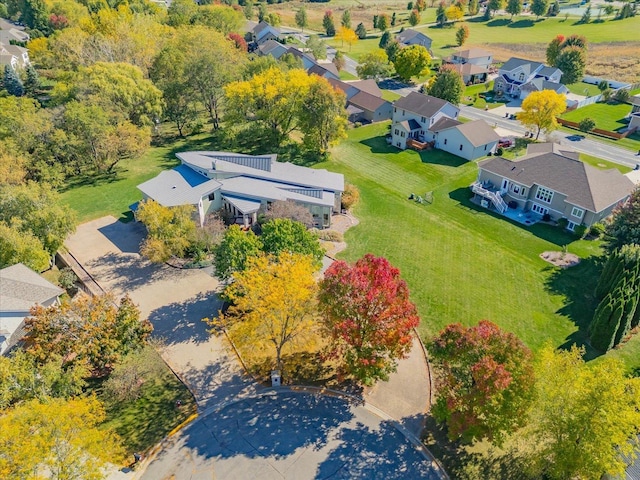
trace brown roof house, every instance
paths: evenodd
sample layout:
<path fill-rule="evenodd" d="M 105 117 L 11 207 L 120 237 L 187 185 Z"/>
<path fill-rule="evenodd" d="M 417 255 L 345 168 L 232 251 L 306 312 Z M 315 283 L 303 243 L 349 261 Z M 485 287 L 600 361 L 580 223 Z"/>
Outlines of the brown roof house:
<path fill-rule="evenodd" d="M 578 225 L 590 226 L 610 215 L 616 206 L 626 201 L 634 187 L 633 182 L 616 169 L 601 170 L 579 161 L 579 153 L 567 147 L 551 143 L 529 145 L 525 156 L 517 161 L 511 161 L 498 156 L 480 162 L 477 182 L 471 187 L 476 199 L 481 205 L 499 212 L 521 223 L 532 224 L 547 214 L 553 220 L 566 219 L 568 224 L 567 228 L 572 231 Z"/>
<path fill-rule="evenodd" d="M 393 107 L 391 103 L 382 98 L 382 92 L 374 80 L 362 80 L 349 82 L 328 78 L 329 83 L 336 89 L 345 93 L 347 101 L 346 106 L 349 116 L 349 121 L 354 122 L 377 122 L 391 119 Z"/>
<path fill-rule="evenodd" d="M 488 73 L 493 60 L 491 53 L 478 47 L 459 51 L 446 58 L 445 62 L 451 65 L 462 77 L 465 84 L 470 84 L 481 83 L 487 80 Z"/>
<path fill-rule="evenodd" d="M 431 143 L 436 148 L 446 151 L 467 160 L 473 160 L 494 152 L 500 137 L 482 119 L 464 124 L 458 120 L 459 108 L 444 100 L 412 91 L 408 96 L 398 99 L 394 104 L 393 118 L 391 128 L 391 143 L 402 150 L 408 147 L 422 148 L 423 144 Z"/>
<path fill-rule="evenodd" d="M 0 354 L 5 354 L 24 337 L 24 319 L 29 316 L 31 308 L 36 305 L 47 307 L 59 303 L 59 297 L 64 291 L 43 278 L 39 274 L 20 263 L 0 270 Z"/>

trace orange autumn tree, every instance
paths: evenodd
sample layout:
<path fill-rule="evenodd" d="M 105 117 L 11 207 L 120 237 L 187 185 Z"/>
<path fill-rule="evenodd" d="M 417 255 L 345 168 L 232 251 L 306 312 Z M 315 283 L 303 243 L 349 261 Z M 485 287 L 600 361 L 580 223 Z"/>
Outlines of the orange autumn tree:
<path fill-rule="evenodd" d="M 290 253 L 285 251 L 276 256 L 264 255 L 248 258 L 245 271 L 233 273 L 233 281 L 225 290 L 224 295 L 232 305 L 225 314 L 220 314 L 217 319 L 205 319 L 212 327 L 223 326 L 228 327 L 231 335 L 240 348 L 250 346 L 253 351 L 270 350 L 275 354 L 275 367 L 281 370 L 283 354 L 295 347 L 303 347 L 307 349 L 315 343 L 316 322 L 316 282 L 313 276 L 316 269 L 315 259 L 308 255 Z"/>
<path fill-rule="evenodd" d="M 365 384 L 369 385 L 380 379 L 386 380 L 389 374 L 395 371 L 398 359 L 405 357 L 412 347 L 412 331 L 419 323 L 416 307 L 409 299 L 409 291 L 405 281 L 400 278 L 400 272 L 384 258 L 367 254 L 352 266 L 341 260 L 336 262 L 326 271 L 324 280 L 320 284 L 319 304 L 325 328 L 332 341 L 332 354 L 344 358 L 348 371 Z"/>

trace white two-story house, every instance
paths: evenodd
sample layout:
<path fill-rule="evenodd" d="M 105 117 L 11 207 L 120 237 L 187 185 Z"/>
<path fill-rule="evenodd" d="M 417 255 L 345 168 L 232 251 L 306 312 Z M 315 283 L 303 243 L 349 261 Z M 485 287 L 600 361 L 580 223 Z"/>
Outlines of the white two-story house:
<path fill-rule="evenodd" d="M 445 100 L 415 92 L 411 92 L 410 94 L 394 102 L 391 131 L 393 145 L 401 149 L 407 149 L 407 140 L 412 139 L 422 142 L 430 142 L 435 140 L 433 132 L 429 132 L 429 128 L 433 126 L 441 119 L 449 119 L 458 120 L 460 109 Z"/>
<path fill-rule="evenodd" d="M 465 84 L 470 84 L 481 83 L 487 80 L 489 69 L 493 61 L 492 53 L 479 48 L 470 48 L 472 49 L 461 50 L 444 59 L 445 63 L 452 65 L 455 70 L 461 75 Z"/>
<path fill-rule="evenodd" d="M 562 75 L 562 71 L 557 68 L 547 66 L 541 63 L 519 58 L 511 58 L 500 67 L 498 75 L 494 82 L 494 91 L 497 93 L 523 99 L 533 91 L 546 90 L 552 90 L 557 92 L 566 94 L 568 91 L 566 87 L 560 83 Z"/>

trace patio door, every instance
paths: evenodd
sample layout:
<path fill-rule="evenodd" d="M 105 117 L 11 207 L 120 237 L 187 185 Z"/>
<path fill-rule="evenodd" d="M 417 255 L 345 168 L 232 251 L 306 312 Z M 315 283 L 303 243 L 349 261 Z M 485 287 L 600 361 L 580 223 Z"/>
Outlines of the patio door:
<path fill-rule="evenodd" d="M 501 186 L 500 191 L 502 194 L 506 193 L 508 188 L 508 183 L 509 183 L 507 179 L 503 179 L 502 182 Z"/>

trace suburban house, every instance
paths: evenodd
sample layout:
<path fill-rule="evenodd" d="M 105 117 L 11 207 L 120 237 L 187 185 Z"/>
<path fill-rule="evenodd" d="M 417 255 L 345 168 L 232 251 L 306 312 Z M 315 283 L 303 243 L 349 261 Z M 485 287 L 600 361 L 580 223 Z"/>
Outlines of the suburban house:
<path fill-rule="evenodd" d="M 349 116 L 349 121 L 354 122 L 374 122 L 392 119 L 393 105 L 382 98 L 382 92 L 374 80 L 343 81 L 335 79 L 328 79 L 330 84 L 336 89 L 340 90 L 345 93 L 347 101 L 346 106 Z"/>
<path fill-rule="evenodd" d="M 28 66 L 30 62 L 28 51 L 26 48 L 15 45 L 11 45 L 0 41 L 0 67 L 1 65 L 3 70 L 5 65 L 9 65 L 14 70 L 22 69 Z"/>
<path fill-rule="evenodd" d="M 470 160 L 493 153 L 499 140 L 498 135 L 482 120 L 471 122 L 464 124 L 458 120 L 459 108 L 444 100 L 412 91 L 408 96 L 398 99 L 394 104 L 391 131 L 391 144 L 401 149 L 411 148 L 422 149 L 429 145 L 461 157 Z"/>
<path fill-rule="evenodd" d="M 303 68 L 310 74 L 314 74 L 329 79 L 339 79 L 339 73 L 333 62 L 326 60 L 324 61 L 315 59 L 312 53 L 308 52 L 304 52 L 295 47 L 285 45 L 280 43 L 275 40 L 270 39 L 258 47 L 258 52 L 262 55 L 270 55 L 278 60 L 288 53 L 301 60 Z"/>
<path fill-rule="evenodd" d="M 258 210 L 277 200 L 290 200 L 307 207 L 312 214 L 317 226 L 324 229 L 330 226 L 332 214 L 341 210 L 341 195 L 344 190 L 344 175 L 318 169 L 313 169 L 277 161 L 277 154 L 255 156 L 229 152 L 196 151 L 176 153 L 182 164 L 171 170 L 164 171 L 154 178 L 137 186 L 145 199 L 152 199 L 164 206 L 192 205 L 196 207 L 198 219 L 202 226 L 207 214 L 222 210 L 226 215 L 233 216 L 236 222 L 246 227 L 257 221 Z"/>
<path fill-rule="evenodd" d="M 3 18 L 0 18 L 0 42 L 6 45 L 10 45 L 13 40 L 13 42 L 24 43 L 30 39 L 30 35 L 24 31 L 25 27 L 17 25 Z"/>
<path fill-rule="evenodd" d="M 588 227 L 610 215 L 615 207 L 626 200 L 634 187 L 633 182 L 616 169 L 600 170 L 579 160 L 579 153 L 567 147 L 551 143 L 529 145 L 525 156 L 515 162 L 497 156 L 480 162 L 477 182 L 471 186 L 475 198 L 481 205 L 507 215 L 517 212 L 527 213 L 526 218 L 533 220 L 521 223 L 533 223 L 547 214 L 551 220 L 567 219 L 568 224 L 567 228 L 573 231 L 578 224 Z"/>
<path fill-rule="evenodd" d="M 632 106 L 632 108 L 631 113 L 635 113 L 640 112 L 640 95 L 634 95 L 629 98 L 629 102 Z"/>
<path fill-rule="evenodd" d="M 416 30 L 412 29 L 406 29 L 398 34 L 395 39 L 402 45 L 407 46 L 416 45 L 420 45 L 424 47 L 431 52 L 432 39 L 426 35 Z"/>
<path fill-rule="evenodd" d="M 492 54 L 485 50 L 478 48 L 472 48 L 459 51 L 444 59 L 445 63 L 450 64 L 462 77 L 465 84 L 472 84 L 486 82 L 493 59 Z"/>
<path fill-rule="evenodd" d="M 525 99 L 532 91 L 548 90 L 552 90 L 558 93 L 568 93 L 568 89 L 560 83 L 562 75 L 562 71 L 557 68 L 547 66 L 541 63 L 518 58 L 511 58 L 499 68 L 498 76 L 494 82 L 494 91 L 500 94 L 509 95 L 515 98 Z"/>
<path fill-rule="evenodd" d="M 277 40 L 280 38 L 281 34 L 280 30 L 272 26 L 268 22 L 262 21 L 253 28 L 252 32 L 253 40 L 256 44 L 261 45 L 266 42 L 270 40 Z"/>
<path fill-rule="evenodd" d="M 43 278 L 38 274 L 20 263 L 0 270 L 0 355 L 5 354 L 21 340 L 24 335 L 24 319 L 30 315 L 30 309 L 37 304 L 46 307 L 51 306 L 59 303 L 59 296 L 65 291 Z"/>
<path fill-rule="evenodd" d="M 307 73 L 311 74 L 315 74 L 322 77 L 329 79 L 339 79 L 339 72 L 333 63 L 329 61 L 316 60 L 314 65 L 307 69 Z"/>

